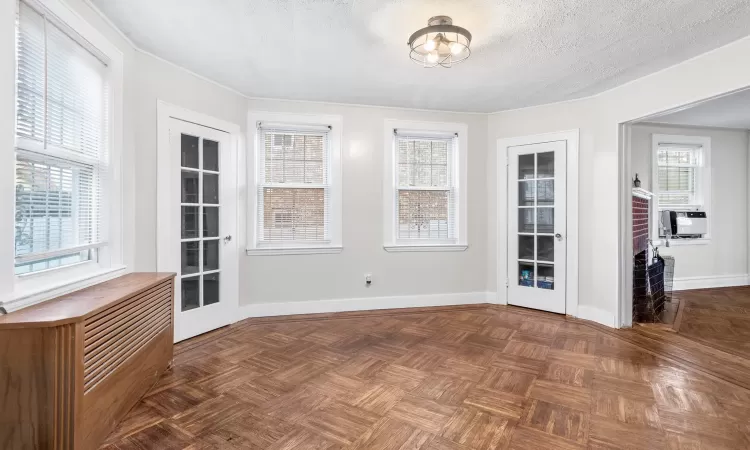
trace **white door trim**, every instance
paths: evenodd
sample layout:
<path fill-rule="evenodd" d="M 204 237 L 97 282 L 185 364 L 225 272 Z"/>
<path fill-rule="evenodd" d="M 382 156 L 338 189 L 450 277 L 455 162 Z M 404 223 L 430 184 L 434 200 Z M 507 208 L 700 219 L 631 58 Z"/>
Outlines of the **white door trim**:
<path fill-rule="evenodd" d="M 496 255 L 497 265 L 497 304 L 507 304 L 507 286 L 508 269 L 507 265 L 508 241 L 507 212 L 508 179 L 507 175 L 508 155 L 507 151 L 508 147 L 555 141 L 567 141 L 567 225 L 566 314 L 576 316 L 578 311 L 578 240 L 579 156 L 579 129 L 565 131 L 500 139 L 497 142 L 497 229 L 497 251 Z"/>
<path fill-rule="evenodd" d="M 235 153 L 234 158 L 235 164 L 241 156 L 239 145 L 241 138 L 241 129 L 239 125 L 169 104 L 161 100 L 157 100 L 157 208 L 156 215 L 157 223 L 156 248 L 157 271 L 174 271 L 169 267 L 168 243 L 174 238 L 175 232 L 172 227 L 167 225 L 172 223 L 174 219 L 167 216 L 171 210 L 172 192 L 171 179 L 169 171 L 172 160 L 170 141 L 170 119 L 176 119 L 228 133 L 230 137 L 231 147 Z M 239 282 L 231 284 L 227 290 L 230 294 L 226 300 L 228 308 L 232 312 L 228 316 L 229 323 L 239 321 Z M 227 245 L 232 247 L 233 253 L 238 256 L 230 259 L 230 264 L 221 271 L 233 273 L 232 280 L 239 280 L 238 266 L 239 258 L 239 236 L 235 236 Z M 236 195 L 236 213 L 235 234 L 239 233 L 242 196 Z M 235 176 L 235 186 L 239 194 L 239 178 L 241 170 L 237 169 Z"/>

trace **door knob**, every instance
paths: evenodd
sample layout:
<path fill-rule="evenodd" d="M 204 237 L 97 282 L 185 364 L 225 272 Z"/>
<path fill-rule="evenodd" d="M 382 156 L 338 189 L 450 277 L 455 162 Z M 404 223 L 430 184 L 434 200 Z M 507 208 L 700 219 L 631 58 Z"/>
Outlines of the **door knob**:
<path fill-rule="evenodd" d="M 232 240 L 232 236 L 231 235 L 227 235 L 224 239 L 225 243 L 227 243 L 231 241 Z"/>
<path fill-rule="evenodd" d="M 559 241 L 562 241 L 562 237 L 563 238 L 561 234 L 560 233 L 556 233 L 555 236 Z"/>

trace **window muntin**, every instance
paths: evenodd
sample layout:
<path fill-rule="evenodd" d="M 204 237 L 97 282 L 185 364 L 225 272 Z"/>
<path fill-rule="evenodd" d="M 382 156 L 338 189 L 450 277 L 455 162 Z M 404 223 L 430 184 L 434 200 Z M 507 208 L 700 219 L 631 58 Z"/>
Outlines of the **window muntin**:
<path fill-rule="evenodd" d="M 91 48 L 88 42 L 49 14 L 21 0 L 19 4 L 17 27 L 16 176 L 15 239 L 15 270 L 17 274 L 36 272 L 86 261 L 97 261 L 99 249 L 105 245 L 101 198 L 108 166 L 108 103 L 107 62 Z"/>
<path fill-rule="evenodd" d="M 410 242 L 433 242 L 456 243 L 456 200 L 454 180 L 456 138 L 443 136 L 416 136 L 396 133 L 394 138 L 395 146 L 395 168 L 396 180 L 395 201 L 396 215 L 395 233 L 397 241 Z"/>
<path fill-rule="evenodd" d="M 257 238 L 259 245 L 273 245 L 283 243 L 330 243 L 330 203 L 331 189 L 329 128 L 310 131 L 305 127 L 296 128 L 292 125 L 283 128 L 273 127 L 265 128 L 260 124 L 260 146 L 258 182 L 258 207 Z"/>

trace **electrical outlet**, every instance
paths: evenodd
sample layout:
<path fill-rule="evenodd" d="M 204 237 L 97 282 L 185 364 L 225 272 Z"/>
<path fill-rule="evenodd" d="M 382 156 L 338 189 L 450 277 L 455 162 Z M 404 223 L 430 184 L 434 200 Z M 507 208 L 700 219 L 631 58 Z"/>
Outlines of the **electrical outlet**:
<path fill-rule="evenodd" d="M 365 275 L 365 282 L 367 286 L 370 286 L 372 283 L 372 274 L 368 274 L 370 273 L 366 274 Z"/>

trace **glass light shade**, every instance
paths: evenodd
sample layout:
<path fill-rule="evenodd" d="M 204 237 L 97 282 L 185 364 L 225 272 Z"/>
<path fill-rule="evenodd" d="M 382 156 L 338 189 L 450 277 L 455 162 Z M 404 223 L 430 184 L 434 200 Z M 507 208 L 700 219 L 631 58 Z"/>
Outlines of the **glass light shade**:
<path fill-rule="evenodd" d="M 434 16 L 428 22 L 428 26 L 417 31 L 410 36 L 408 43 L 410 50 L 410 58 L 415 62 L 427 68 L 440 66 L 448 68 L 467 59 L 470 55 L 471 33 L 466 29 L 453 25 L 451 17 L 443 16 Z"/>

